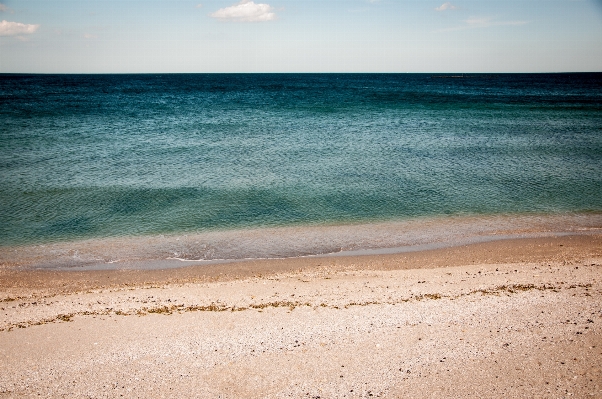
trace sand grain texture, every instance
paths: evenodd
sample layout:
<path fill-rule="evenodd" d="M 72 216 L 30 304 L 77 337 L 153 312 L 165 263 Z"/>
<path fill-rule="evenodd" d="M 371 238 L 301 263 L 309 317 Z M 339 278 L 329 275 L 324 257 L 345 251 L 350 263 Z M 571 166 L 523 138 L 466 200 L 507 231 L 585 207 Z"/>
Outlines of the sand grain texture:
<path fill-rule="evenodd" d="M 182 270 L 170 276 L 117 271 L 103 284 L 99 274 L 78 275 L 74 281 L 89 281 L 85 289 L 77 290 L 64 273 L 45 281 L 40 273 L 3 273 L 0 324 L 0 397 L 89 397 L 312 398 L 491 397 L 565 397 L 602 398 L 602 248 L 599 235 L 480 244 L 410 255 L 311 260 L 303 268 L 303 260 L 275 261 L 259 265 L 231 265 L 231 270 L 247 270 L 224 275 Z"/>

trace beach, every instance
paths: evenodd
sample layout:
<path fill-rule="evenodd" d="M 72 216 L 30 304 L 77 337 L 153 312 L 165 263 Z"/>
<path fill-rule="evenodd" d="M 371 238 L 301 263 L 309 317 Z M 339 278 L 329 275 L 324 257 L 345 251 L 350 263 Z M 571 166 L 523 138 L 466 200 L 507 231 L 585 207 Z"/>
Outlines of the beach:
<path fill-rule="evenodd" d="M 602 398 L 602 135 L 602 73 L 472 74 L 459 79 L 441 79 L 428 73 L 136 74 L 0 75 L 1 116 L 0 153 L 0 397 L 139 398 L 346 398 L 487 397 Z"/>
<path fill-rule="evenodd" d="M 411 252 L 375 255 L 255 260 L 164 269 L 67 270 L 33 269 L 4 265 L 0 270 L 0 397 L 132 397 L 271 398 L 290 397 L 333 398 L 468 397 L 602 397 L 602 235 L 595 233 L 499 240 Z"/>

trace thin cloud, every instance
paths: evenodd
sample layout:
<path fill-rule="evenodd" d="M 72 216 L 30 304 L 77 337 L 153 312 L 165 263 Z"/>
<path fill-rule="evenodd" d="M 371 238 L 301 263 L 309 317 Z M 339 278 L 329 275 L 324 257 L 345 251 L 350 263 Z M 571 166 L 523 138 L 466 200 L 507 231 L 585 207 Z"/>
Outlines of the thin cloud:
<path fill-rule="evenodd" d="M 498 26 L 517 26 L 526 25 L 529 21 L 520 20 L 506 21 L 496 21 L 489 17 L 471 17 L 471 18 L 464 20 L 464 25 L 454 27 L 445 29 L 441 29 L 434 32 L 446 32 L 473 29 L 486 28 Z"/>
<path fill-rule="evenodd" d="M 212 17 L 222 21 L 251 22 L 261 22 L 274 20 L 277 16 L 273 11 L 273 7 L 268 4 L 256 4 L 250 0 L 241 0 L 240 2 L 232 6 L 220 9 L 209 15 Z"/>
<path fill-rule="evenodd" d="M 4 20 L 0 22 L 0 36 L 15 36 L 27 34 L 31 34 L 35 33 L 38 29 L 40 25 L 17 23 L 19 22 L 11 22 Z"/>
<path fill-rule="evenodd" d="M 436 8 L 434 9 L 437 11 L 454 10 L 458 8 L 449 2 L 447 2 Z"/>
<path fill-rule="evenodd" d="M 98 37 L 98 35 L 91 34 L 89 33 L 85 33 L 84 36 L 85 39 L 97 39 Z"/>
<path fill-rule="evenodd" d="M 14 13 L 13 9 L 10 8 L 6 5 L 2 3 L 0 3 L 0 13 L 4 12 L 8 12 L 8 13 L 12 14 Z"/>
<path fill-rule="evenodd" d="M 201 8 L 204 6 L 202 4 L 198 4 L 194 7 L 197 8 Z"/>
<path fill-rule="evenodd" d="M 481 18 L 473 18 L 468 19 L 464 21 L 468 28 L 484 28 L 493 26 L 516 25 L 523 25 L 527 23 L 527 21 L 495 21 L 490 18 L 485 17 Z"/>

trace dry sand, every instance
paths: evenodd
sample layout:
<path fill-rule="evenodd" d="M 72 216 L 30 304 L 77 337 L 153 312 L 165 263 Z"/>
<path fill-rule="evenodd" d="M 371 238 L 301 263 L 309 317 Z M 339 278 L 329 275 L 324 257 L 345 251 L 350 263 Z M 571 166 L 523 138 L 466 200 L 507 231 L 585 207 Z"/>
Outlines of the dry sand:
<path fill-rule="evenodd" d="M 147 271 L 125 270 L 76 272 L 30 271 L 6 267 L 0 269 L 0 397 L 84 397 L 319 398 L 484 397 L 602 398 L 602 234 L 500 241 L 414 253 L 366 257 L 289 259 Z"/>

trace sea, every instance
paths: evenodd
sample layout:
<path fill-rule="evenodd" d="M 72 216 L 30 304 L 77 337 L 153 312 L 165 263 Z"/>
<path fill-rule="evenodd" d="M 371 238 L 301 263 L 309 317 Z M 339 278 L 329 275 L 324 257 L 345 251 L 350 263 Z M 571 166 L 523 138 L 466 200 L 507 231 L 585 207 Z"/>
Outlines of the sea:
<path fill-rule="evenodd" d="M 73 268 L 122 265 L 141 260 L 172 260 L 174 264 L 260 258 L 396 252 L 519 236 L 602 232 L 602 73 L 564 73 L 560 74 L 204 74 L 0 75 L 0 263 Z"/>

